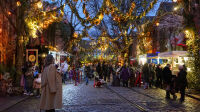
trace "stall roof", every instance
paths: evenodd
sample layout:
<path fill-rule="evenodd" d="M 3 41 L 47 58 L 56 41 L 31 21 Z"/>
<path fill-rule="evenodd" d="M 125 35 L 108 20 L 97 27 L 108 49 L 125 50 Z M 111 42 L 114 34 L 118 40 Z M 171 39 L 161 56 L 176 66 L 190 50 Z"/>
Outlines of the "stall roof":
<path fill-rule="evenodd" d="M 183 56 L 187 56 L 187 51 L 169 51 L 171 52 L 166 52 L 160 53 L 159 52 L 158 57 L 176 57 Z"/>

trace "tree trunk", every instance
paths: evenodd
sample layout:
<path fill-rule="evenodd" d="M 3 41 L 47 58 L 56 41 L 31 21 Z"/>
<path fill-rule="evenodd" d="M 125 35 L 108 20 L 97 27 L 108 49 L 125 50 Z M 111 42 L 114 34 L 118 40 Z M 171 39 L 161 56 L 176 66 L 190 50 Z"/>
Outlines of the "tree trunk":
<path fill-rule="evenodd" d="M 16 46 L 16 75 L 15 79 L 16 77 L 15 82 L 16 86 L 19 86 L 20 85 L 20 81 L 22 73 L 22 68 L 24 60 L 23 53 L 24 55 L 24 46 L 23 42 L 22 38 L 23 40 L 22 35 L 21 37 L 17 37 L 17 39 L 16 43 L 17 41 Z"/>
<path fill-rule="evenodd" d="M 23 53 L 24 55 L 24 35 L 23 37 L 25 30 L 25 24 L 24 15 L 25 7 L 18 7 L 17 10 L 16 26 L 17 29 L 16 34 L 17 32 L 16 43 L 16 69 L 15 84 L 16 86 L 20 86 L 20 81 L 22 73 L 22 68 L 24 60 L 25 59 Z"/>

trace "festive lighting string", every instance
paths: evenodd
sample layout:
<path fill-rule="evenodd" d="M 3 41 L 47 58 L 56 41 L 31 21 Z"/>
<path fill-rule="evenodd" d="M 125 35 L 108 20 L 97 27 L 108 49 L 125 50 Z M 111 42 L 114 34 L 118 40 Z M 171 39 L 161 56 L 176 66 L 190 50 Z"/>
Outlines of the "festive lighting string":
<path fill-rule="evenodd" d="M 25 16 L 25 21 L 28 27 L 29 31 L 29 35 L 34 38 L 35 38 L 39 37 L 37 35 L 38 30 L 40 32 L 42 32 L 42 29 L 46 29 L 49 25 L 56 21 L 61 21 L 64 14 L 64 10 L 65 4 L 60 6 L 60 7 L 56 8 L 58 7 L 52 9 L 51 11 L 50 7 L 48 11 L 48 6 L 46 7 L 45 8 L 46 11 L 41 10 L 44 8 L 42 1 L 41 3 L 41 1 L 37 1 L 39 2 L 36 2 L 30 6 L 31 10 L 32 11 L 28 11 L 26 18 Z M 16 5 L 21 6 L 21 4 L 18 0 Z"/>
<path fill-rule="evenodd" d="M 121 22 L 127 21 L 128 23 L 128 25 L 124 26 L 120 26 L 121 28 L 126 29 L 130 28 L 130 27 L 135 20 L 140 19 L 146 15 L 153 7 L 157 2 L 157 0 L 153 0 L 145 11 L 144 11 L 138 16 L 132 13 L 135 7 L 136 7 L 135 2 L 132 2 L 129 10 L 125 15 L 124 13 L 120 11 L 120 9 L 113 4 L 110 0 L 103 0 L 103 3 L 101 7 L 95 16 L 96 17 L 91 18 L 89 14 L 86 9 L 86 4 L 87 0 L 84 0 L 83 7 L 83 12 L 85 15 L 86 19 L 80 17 L 80 16 L 75 6 L 73 6 L 71 2 L 68 0 L 66 0 L 66 2 L 69 6 L 72 11 L 77 17 L 81 22 L 81 24 L 87 28 L 90 28 L 95 25 L 99 25 L 101 21 L 103 18 L 104 14 L 108 15 L 111 14 L 116 22 L 120 23 Z M 76 2 L 79 0 L 74 0 L 72 1 Z"/>
<path fill-rule="evenodd" d="M 123 13 L 109 0 L 103 0 L 103 3 L 101 7 L 97 13 L 93 18 L 90 18 L 90 16 L 86 9 L 86 4 L 87 0 L 84 0 L 83 6 L 82 8 L 85 15 L 86 19 L 80 17 L 80 16 L 75 6 L 73 6 L 71 2 L 68 0 L 66 2 L 66 4 L 68 4 L 73 13 L 74 13 L 81 22 L 81 26 L 82 24 L 85 28 L 89 29 L 95 25 L 99 25 L 101 21 L 103 18 L 104 14 L 109 15 L 110 13 L 113 17 L 113 20 L 117 22 L 119 26 L 122 30 L 124 29 L 126 30 L 130 28 L 131 29 L 133 29 L 137 26 L 132 24 L 137 20 L 140 19 L 146 15 L 153 7 L 157 2 L 157 0 L 153 0 L 145 11 L 144 11 L 138 16 L 134 16 L 136 15 L 132 13 L 135 7 L 135 2 L 133 2 L 131 3 L 131 7 L 127 13 Z M 123 37 L 124 39 L 125 45 L 127 45 L 125 48 L 125 50 L 132 44 L 127 37 L 127 34 L 122 34 L 122 35 L 117 37 L 117 38 L 112 39 L 111 37 L 107 36 L 106 36 L 110 42 L 114 42 L 118 40 Z M 121 22 L 124 22 L 125 21 L 129 24 L 127 25 L 122 25 Z M 87 51 L 91 51 L 95 49 L 93 48 L 91 48 L 87 50 Z M 91 40 L 94 38 L 92 38 L 87 34 L 86 36 L 90 38 Z M 124 49 L 121 49 L 120 52 L 124 51 Z M 79 0 L 74 0 L 72 1 L 76 2 Z M 82 49 L 86 51 L 86 50 L 87 49 L 82 48 Z M 81 34 L 80 37 L 81 39 Z M 81 2 L 83 2 L 82 0 Z"/>

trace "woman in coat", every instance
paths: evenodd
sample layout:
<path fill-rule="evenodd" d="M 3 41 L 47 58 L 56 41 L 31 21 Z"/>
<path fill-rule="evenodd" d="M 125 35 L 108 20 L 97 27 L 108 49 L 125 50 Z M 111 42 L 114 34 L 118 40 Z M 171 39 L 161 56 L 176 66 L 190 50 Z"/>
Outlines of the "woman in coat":
<path fill-rule="evenodd" d="M 62 108 L 62 76 L 58 73 L 56 68 L 54 64 L 54 59 L 52 55 L 47 55 L 46 60 L 45 58 L 45 63 L 44 70 L 41 77 L 41 94 L 40 105 L 40 109 L 45 110 L 47 112 L 55 112 L 55 109 L 59 109 Z"/>
<path fill-rule="evenodd" d="M 128 82 L 130 75 L 128 67 L 125 65 L 124 66 L 122 69 L 121 76 L 120 77 L 123 81 L 123 87 L 128 87 Z"/>
<path fill-rule="evenodd" d="M 181 66 L 180 64 L 179 69 L 180 70 L 177 77 L 177 86 L 179 91 L 180 89 L 181 96 L 180 100 L 182 103 L 185 99 L 185 89 L 187 86 L 187 80 L 186 75 L 187 77 L 187 72 L 186 71 L 182 65 Z"/>
<path fill-rule="evenodd" d="M 144 82 L 144 89 L 148 89 L 150 78 L 149 80 L 150 75 L 149 66 L 147 62 L 145 65 L 144 63 L 144 66 L 142 68 L 142 73 L 143 77 L 142 75 Z"/>

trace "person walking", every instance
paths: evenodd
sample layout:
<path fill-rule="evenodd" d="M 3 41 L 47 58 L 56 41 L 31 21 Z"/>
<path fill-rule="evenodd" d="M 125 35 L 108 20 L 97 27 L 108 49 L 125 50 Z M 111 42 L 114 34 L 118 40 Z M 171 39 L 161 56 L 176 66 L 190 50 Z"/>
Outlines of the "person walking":
<path fill-rule="evenodd" d="M 132 64 L 129 68 L 130 75 L 130 79 L 129 83 L 130 87 L 134 87 L 135 81 L 135 70 Z"/>
<path fill-rule="evenodd" d="M 88 85 L 90 76 L 90 72 L 91 70 L 89 65 L 87 65 L 85 71 L 86 69 L 85 73 L 86 71 L 85 81 L 86 79 L 86 85 Z"/>
<path fill-rule="evenodd" d="M 160 65 L 161 64 L 158 64 L 155 71 L 156 71 L 156 79 L 157 77 L 156 82 L 156 87 L 158 87 L 162 88 L 162 69 Z"/>
<path fill-rule="evenodd" d="M 112 73 L 113 75 L 113 68 L 111 62 L 108 66 L 108 82 L 110 82 L 110 77 Z"/>
<path fill-rule="evenodd" d="M 183 102 L 185 99 L 185 89 L 187 86 L 187 77 L 186 79 L 187 73 L 185 68 L 184 70 L 184 66 L 180 65 L 179 68 L 179 72 L 177 78 L 177 85 L 176 86 L 178 87 L 178 91 L 179 90 L 181 95 L 180 102 Z"/>
<path fill-rule="evenodd" d="M 137 86 L 141 87 L 141 70 L 139 65 L 136 71 L 136 80 L 134 86 L 137 87 L 139 87 Z"/>
<path fill-rule="evenodd" d="M 62 81 L 65 85 L 65 81 L 67 80 L 68 71 L 68 67 L 69 67 L 66 57 L 65 60 L 61 65 L 61 69 L 60 69 L 63 76 Z"/>
<path fill-rule="evenodd" d="M 120 78 L 122 79 L 123 83 L 123 87 L 128 87 L 128 82 L 130 75 L 128 68 L 125 64 L 122 69 L 121 75 Z"/>
<path fill-rule="evenodd" d="M 150 63 L 149 66 L 149 86 L 150 88 L 155 85 L 155 74 L 154 63 Z"/>
<path fill-rule="evenodd" d="M 56 68 L 54 64 L 54 59 L 52 55 L 50 54 L 45 58 L 45 62 L 44 69 L 41 76 L 41 91 L 40 108 L 41 110 L 45 110 L 47 112 L 55 112 L 55 109 L 59 109 L 62 108 L 62 76 L 58 73 Z"/>
<path fill-rule="evenodd" d="M 28 65 L 28 69 L 25 74 L 25 81 L 27 93 L 26 95 L 31 95 L 32 97 L 33 93 L 33 83 L 34 79 L 33 74 L 33 68 L 32 64 L 29 63 Z"/>
<path fill-rule="evenodd" d="M 99 62 L 96 68 L 96 70 L 99 76 L 99 79 L 102 79 L 102 68 L 100 63 Z"/>
<path fill-rule="evenodd" d="M 176 98 L 176 96 L 174 92 L 171 92 L 172 87 L 170 86 L 173 85 L 172 82 L 172 73 L 170 69 L 171 65 L 169 64 L 168 64 L 164 67 L 163 72 L 163 79 L 166 86 L 166 98 L 169 99 L 170 99 L 170 92 L 172 94 L 174 99 Z"/>
<path fill-rule="evenodd" d="M 150 72 L 148 63 L 144 64 L 144 66 L 142 68 L 142 75 L 144 83 L 144 89 L 148 89 L 150 78 L 149 79 L 150 75 Z"/>
<path fill-rule="evenodd" d="M 108 67 L 105 62 L 103 62 L 102 66 L 102 70 L 105 83 L 106 82 L 108 71 Z"/>

